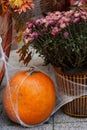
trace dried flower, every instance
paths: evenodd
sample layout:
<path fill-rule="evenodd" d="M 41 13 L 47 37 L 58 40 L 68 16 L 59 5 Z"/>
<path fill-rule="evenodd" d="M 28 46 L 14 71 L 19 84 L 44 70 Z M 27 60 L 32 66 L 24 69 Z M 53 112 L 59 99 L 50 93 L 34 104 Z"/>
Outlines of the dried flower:
<path fill-rule="evenodd" d="M 9 7 L 13 9 L 15 11 L 13 12 L 18 12 L 19 14 L 23 12 L 27 12 L 26 11 L 31 9 L 34 8 L 34 4 L 32 0 L 1 0 L 2 5 L 2 9 L 6 11 L 9 10 Z"/>
<path fill-rule="evenodd" d="M 32 0 L 8 0 L 8 5 L 9 5 L 13 8 L 15 12 L 20 12 L 18 13 L 25 12 L 26 12 L 27 8 L 29 10 L 35 7 L 34 6 L 34 5 Z"/>

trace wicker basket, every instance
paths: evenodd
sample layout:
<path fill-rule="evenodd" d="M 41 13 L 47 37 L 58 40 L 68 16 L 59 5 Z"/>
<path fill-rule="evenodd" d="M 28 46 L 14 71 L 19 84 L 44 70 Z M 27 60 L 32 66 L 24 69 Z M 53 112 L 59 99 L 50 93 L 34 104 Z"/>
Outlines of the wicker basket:
<path fill-rule="evenodd" d="M 54 5 L 55 3 L 54 2 L 56 1 L 54 0 L 40 0 L 40 4 L 41 10 L 43 14 L 48 12 L 52 10 Z M 53 4 L 53 3 L 54 3 L 54 4 Z"/>
<path fill-rule="evenodd" d="M 40 5 L 42 13 L 42 14 L 46 14 L 44 13 L 60 10 L 58 11 L 67 10 L 68 9 L 70 5 L 70 1 L 68 0 L 59 0 L 61 1 L 55 0 L 40 0 Z"/>
<path fill-rule="evenodd" d="M 69 103 L 65 104 L 62 108 L 63 112 L 71 116 L 78 117 L 87 117 L 87 96 L 85 94 L 87 90 L 86 89 L 87 87 L 85 86 L 87 83 L 87 72 L 83 72 L 71 74 L 64 74 L 61 70 L 60 68 L 55 68 L 55 69 L 57 73 L 56 72 L 57 81 L 60 92 L 64 95 L 77 97 L 82 94 L 84 93 L 84 96 L 80 96 L 80 97 L 75 99 Z"/>

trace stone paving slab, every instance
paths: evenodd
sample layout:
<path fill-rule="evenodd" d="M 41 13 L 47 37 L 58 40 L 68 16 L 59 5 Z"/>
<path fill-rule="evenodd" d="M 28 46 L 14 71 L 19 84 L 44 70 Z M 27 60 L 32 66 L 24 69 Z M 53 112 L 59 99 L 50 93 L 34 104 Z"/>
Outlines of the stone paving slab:
<path fill-rule="evenodd" d="M 9 126 L 11 125 L 7 126 L 0 126 L 0 130 L 53 130 L 53 126 L 50 124 L 46 124 L 48 125 L 38 126 L 40 127 L 27 128 L 19 126 L 14 125 L 16 126 Z"/>
<path fill-rule="evenodd" d="M 83 122 L 87 122 L 87 118 L 83 118 L 77 117 L 79 118 L 75 117 L 71 117 L 63 113 L 61 109 L 59 110 L 57 110 L 59 111 L 55 113 L 54 118 L 54 122 L 60 124 L 61 123 L 65 124 L 66 123 L 76 123 L 81 122 L 79 123 Z"/>
<path fill-rule="evenodd" d="M 85 122 L 81 123 L 74 123 L 62 124 L 64 123 L 60 124 L 57 124 L 54 126 L 55 130 L 87 130 L 87 123 L 83 123 Z"/>
<path fill-rule="evenodd" d="M 2 95 L 3 87 L 4 87 L 6 83 L 6 79 L 4 76 L 4 79 L 0 87 L 0 130 L 87 130 L 87 118 L 77 118 L 71 117 L 63 113 L 61 109 L 56 112 L 49 120 L 48 122 L 40 126 L 35 127 L 31 128 L 25 128 L 20 125 L 15 123 L 11 121 L 10 120 L 7 116 L 4 110 L 2 103 Z M 23 68 L 23 67 L 25 68 L 23 64 L 21 62 L 20 64 L 18 60 L 19 58 L 17 53 L 16 55 L 16 50 L 12 50 L 10 55 L 9 62 L 10 63 L 16 67 Z M 33 59 L 34 60 L 30 62 L 30 66 L 31 65 L 33 64 L 37 66 L 38 62 L 39 64 L 39 65 L 43 63 L 43 60 L 36 55 L 34 55 Z M 39 62 L 40 59 L 40 64 Z"/>

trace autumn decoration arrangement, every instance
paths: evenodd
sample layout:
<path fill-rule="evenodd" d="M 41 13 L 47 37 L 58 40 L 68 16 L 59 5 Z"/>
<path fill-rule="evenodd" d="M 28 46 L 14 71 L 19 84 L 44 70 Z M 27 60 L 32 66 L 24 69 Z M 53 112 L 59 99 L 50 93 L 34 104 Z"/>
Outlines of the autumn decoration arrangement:
<path fill-rule="evenodd" d="M 19 37 L 18 41 L 23 43 L 22 47 L 18 51 L 20 57 L 19 61 L 23 61 L 26 66 L 32 58 L 32 51 L 28 48 L 33 47 L 40 57 L 42 57 L 44 61 L 44 65 L 51 64 L 54 68 L 58 86 L 58 89 L 63 96 L 67 98 L 76 97 L 73 101 L 64 105 L 62 109 L 65 113 L 71 116 L 82 117 L 87 117 L 87 97 L 86 93 L 87 89 L 86 90 L 87 80 L 87 1 L 79 0 L 81 1 L 67 0 L 67 5 L 73 5 L 69 7 L 62 10 L 62 7 L 65 7 L 66 4 L 63 3 L 63 0 L 57 1 L 59 0 L 52 0 L 56 8 L 52 10 L 48 11 L 40 18 L 35 19 L 31 19 L 30 11 L 34 9 L 35 7 L 34 1 L 30 0 L 1 0 L 1 8 L 0 13 L 3 18 L 6 13 L 10 13 L 11 17 L 14 18 L 16 31 Z M 51 78 L 44 73 L 37 71 L 20 71 L 11 77 L 9 81 L 5 87 L 3 91 L 3 102 L 5 110 L 8 116 L 11 120 L 24 126 L 30 126 L 39 124 L 45 121 L 50 117 L 52 113 L 55 108 L 56 102 L 56 94 L 55 86 Z M 58 2 L 64 5 L 58 10 L 59 5 Z M 44 0 L 42 1 L 46 4 Z M 58 8 L 57 6 L 58 3 Z M 20 20 L 19 18 L 20 15 Z"/>
<path fill-rule="evenodd" d="M 26 23 L 26 27 L 23 33 L 24 45 L 19 49 L 20 61 L 24 61 L 24 65 L 25 63 L 27 65 L 32 58 L 31 54 L 33 53 L 28 50 L 29 46 L 33 47 L 39 55 L 40 56 L 44 59 L 45 64 L 51 63 L 53 66 L 56 72 L 57 82 L 58 82 L 58 86 L 61 92 L 61 94 L 66 95 L 72 97 L 78 97 L 79 95 L 83 95 L 83 89 L 84 91 L 84 95 L 86 95 L 86 91 L 87 75 L 87 1 L 80 1 L 76 1 L 73 5 L 73 1 L 70 1 L 73 6 L 68 10 L 66 11 L 61 11 L 49 12 L 45 17 L 29 22 Z M 76 100 L 72 101 L 71 103 L 67 104 L 63 107 L 63 111 L 68 114 L 72 116 L 81 117 L 85 117 L 87 116 L 86 111 L 87 113 L 86 109 L 87 103 L 83 103 L 87 100 L 86 96 L 79 96 L 81 97 Z"/>

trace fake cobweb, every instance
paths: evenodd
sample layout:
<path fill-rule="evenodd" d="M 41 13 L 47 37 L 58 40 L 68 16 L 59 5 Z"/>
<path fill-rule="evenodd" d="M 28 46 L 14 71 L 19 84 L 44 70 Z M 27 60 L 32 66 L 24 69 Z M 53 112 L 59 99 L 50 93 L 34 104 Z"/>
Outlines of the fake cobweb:
<path fill-rule="evenodd" d="M 10 97 L 10 101 L 9 101 L 12 105 L 14 112 L 19 123 L 21 125 L 25 127 L 32 127 L 43 124 L 43 123 L 47 122 L 52 115 L 58 111 L 61 107 L 77 98 L 79 98 L 81 96 L 87 95 L 87 86 L 86 84 L 87 76 L 85 76 L 85 84 L 82 80 L 81 84 L 79 81 L 77 82 L 71 80 L 67 78 L 65 78 L 61 75 L 58 73 L 56 73 L 52 65 L 43 66 L 43 64 L 38 65 L 38 63 L 37 65 L 33 64 L 33 65 L 27 67 L 23 67 L 21 68 L 8 61 L 7 63 L 7 59 L 8 59 L 5 54 L 5 53 L 2 48 L 2 40 L 0 36 L 0 64 L 2 67 L 3 63 L 5 67 L 5 71 L 6 83 L 8 87 L 8 92 L 10 91 L 10 87 L 9 82 L 10 78 L 17 72 L 19 72 L 23 70 L 38 71 L 40 71 L 44 73 L 50 77 L 53 81 L 55 85 L 56 95 L 56 104 L 54 109 L 48 118 L 44 121 L 39 124 L 35 125 L 32 125 L 24 123 L 21 119 L 18 113 L 18 101 L 17 99 L 15 105 L 15 107 L 12 103 L 11 95 Z M 58 77 L 60 84 L 59 82 L 60 87 L 62 83 L 65 84 L 67 92 L 68 91 L 69 91 L 69 95 L 64 89 L 63 92 L 57 84 L 56 77 L 57 75 L 57 79 Z M 24 81 L 24 79 L 22 79 L 18 87 L 19 89 L 20 87 L 20 86 Z M 39 12 L 40 14 L 40 8 L 38 8 L 37 13 Z M 36 13 L 35 9 L 33 12 Z M 35 59 L 36 61 L 37 62 L 37 59 Z M 61 88 L 63 89 L 62 86 Z M 75 96 L 74 94 L 75 92 Z M 16 98 L 18 99 L 18 97 Z M 17 92 L 18 94 L 18 91 Z"/>

